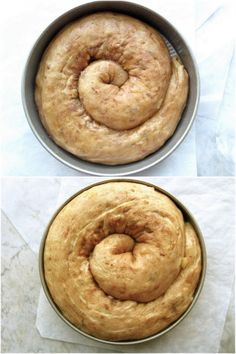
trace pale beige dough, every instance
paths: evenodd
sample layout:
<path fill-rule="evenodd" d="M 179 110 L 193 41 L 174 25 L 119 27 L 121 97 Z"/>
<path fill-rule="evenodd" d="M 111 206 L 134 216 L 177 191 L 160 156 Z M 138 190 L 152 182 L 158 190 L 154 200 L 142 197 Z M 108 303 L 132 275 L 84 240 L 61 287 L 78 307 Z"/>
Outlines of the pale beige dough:
<path fill-rule="evenodd" d="M 89 15 L 68 25 L 53 39 L 42 57 L 36 79 L 35 97 L 40 117 L 44 126 L 51 137 L 62 148 L 83 159 L 91 161 L 110 165 L 123 164 L 139 160 L 159 149 L 173 134 L 180 119 L 187 100 L 188 90 L 188 75 L 178 58 L 171 59 L 164 41 L 158 32 L 149 26 L 134 18 L 124 15 L 106 12 Z"/>
<path fill-rule="evenodd" d="M 191 303 L 201 272 L 201 251 L 198 238 L 191 224 L 185 222 L 181 212 L 173 202 L 166 196 L 145 185 L 128 182 L 110 182 L 91 188 L 75 197 L 61 210 L 52 223 L 46 238 L 44 256 L 45 279 L 53 299 L 65 317 L 78 328 L 96 337 L 115 341 L 143 338 L 159 332 L 181 316 Z"/>

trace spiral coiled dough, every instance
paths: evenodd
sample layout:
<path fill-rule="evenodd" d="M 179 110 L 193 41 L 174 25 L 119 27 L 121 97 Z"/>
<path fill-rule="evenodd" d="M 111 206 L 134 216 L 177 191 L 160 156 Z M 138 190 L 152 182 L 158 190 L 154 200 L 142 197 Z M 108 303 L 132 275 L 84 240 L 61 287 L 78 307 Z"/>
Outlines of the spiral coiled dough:
<path fill-rule="evenodd" d="M 81 330 L 96 337 L 117 341 L 143 338 L 159 332 L 181 316 L 191 303 L 201 272 L 201 251 L 198 238 L 191 224 L 185 222 L 181 212 L 170 198 L 150 187 L 142 184 L 130 182 L 107 182 L 84 191 L 73 199 L 57 214 L 50 227 L 46 238 L 44 252 L 44 272 L 47 285 L 53 300 L 67 319 Z"/>
<path fill-rule="evenodd" d="M 174 132 L 186 103 L 188 91 L 188 74 L 177 57 L 171 59 L 164 41 L 159 33 L 149 26 L 134 18 L 121 14 L 105 12 L 90 15 L 69 24 L 52 40 L 42 58 L 36 79 L 35 97 L 40 117 L 44 126 L 53 140 L 61 147 L 82 159 L 110 165 L 123 164 L 139 160 L 159 149 Z"/>

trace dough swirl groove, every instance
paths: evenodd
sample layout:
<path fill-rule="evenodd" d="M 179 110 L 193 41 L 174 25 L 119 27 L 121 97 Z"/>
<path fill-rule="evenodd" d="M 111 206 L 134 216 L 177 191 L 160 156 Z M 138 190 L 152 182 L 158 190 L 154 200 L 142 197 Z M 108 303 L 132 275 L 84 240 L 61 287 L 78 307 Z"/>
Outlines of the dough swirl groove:
<path fill-rule="evenodd" d="M 72 199 L 57 215 L 50 226 L 46 239 L 44 253 L 44 269 L 46 282 L 53 299 L 65 317 L 78 328 L 96 337 L 115 341 L 143 338 L 159 332 L 182 315 L 191 303 L 198 283 L 201 270 L 201 251 L 198 239 L 191 224 L 185 222 L 181 212 L 168 197 L 145 185 L 128 182 L 110 182 L 90 188 Z"/>
<path fill-rule="evenodd" d="M 171 59 L 164 41 L 158 32 L 149 26 L 134 18 L 120 14 L 108 12 L 103 12 L 90 15 L 71 23 L 61 30 L 51 42 L 42 57 L 36 79 L 35 97 L 40 117 L 44 126 L 51 137 L 62 148 L 83 159 L 99 163 L 111 165 L 123 164 L 139 160 L 159 149 L 173 134 L 180 119 L 187 100 L 188 90 L 188 74 L 177 57 Z"/>

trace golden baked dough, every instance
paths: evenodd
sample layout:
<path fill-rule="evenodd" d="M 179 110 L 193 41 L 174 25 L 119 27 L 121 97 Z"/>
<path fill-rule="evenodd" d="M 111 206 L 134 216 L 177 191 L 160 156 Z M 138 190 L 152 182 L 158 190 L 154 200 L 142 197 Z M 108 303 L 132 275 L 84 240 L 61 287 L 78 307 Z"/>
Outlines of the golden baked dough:
<path fill-rule="evenodd" d="M 123 164 L 139 160 L 159 149 L 174 132 L 186 103 L 188 91 L 188 74 L 177 57 L 171 59 L 164 41 L 158 32 L 149 26 L 134 18 L 121 14 L 105 12 L 93 14 L 71 23 L 64 28 L 50 43 L 42 58 L 36 79 L 35 97 L 39 113 L 43 124 L 52 139 L 61 147 L 82 159 L 110 165 Z"/>
<path fill-rule="evenodd" d="M 141 184 L 128 182 L 108 182 L 91 188 L 75 197 L 58 213 L 50 227 L 45 241 L 44 258 L 44 272 L 47 285 L 53 299 L 65 317 L 78 328 L 96 337 L 114 341 L 123 340 L 140 339 L 157 333 L 179 318 L 192 302 L 194 292 L 198 283 L 201 270 L 201 251 L 198 239 L 193 228 L 189 223 L 185 223 L 181 212 L 169 198 L 150 187 Z"/>

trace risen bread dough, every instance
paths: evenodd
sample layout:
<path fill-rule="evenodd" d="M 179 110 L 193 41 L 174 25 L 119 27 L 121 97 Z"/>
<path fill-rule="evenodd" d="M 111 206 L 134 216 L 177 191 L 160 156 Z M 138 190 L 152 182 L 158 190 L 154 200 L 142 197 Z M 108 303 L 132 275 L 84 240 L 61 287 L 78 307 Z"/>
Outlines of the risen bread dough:
<path fill-rule="evenodd" d="M 107 12 L 93 14 L 71 23 L 62 30 L 51 42 L 44 54 L 37 74 L 35 96 L 38 109 L 43 125 L 53 140 L 64 149 L 85 160 L 112 165 L 127 163 L 141 159 L 160 148 L 174 133 L 186 103 L 188 91 L 188 75 L 182 64 L 176 57 L 171 60 L 166 45 L 158 32 L 140 21 L 129 16 Z"/>
<path fill-rule="evenodd" d="M 46 238 L 44 253 L 44 270 L 46 282 L 53 299 L 65 317 L 78 328 L 96 337 L 115 341 L 144 338 L 160 331 L 179 318 L 192 302 L 194 292 L 198 283 L 201 270 L 201 251 L 198 239 L 191 224 L 185 223 L 181 212 L 169 198 L 150 187 L 141 184 L 128 182 L 109 182 L 91 188 L 72 199 L 57 215 L 51 225 Z"/>

